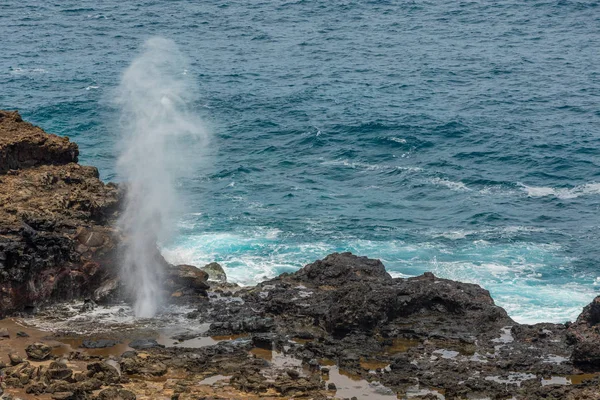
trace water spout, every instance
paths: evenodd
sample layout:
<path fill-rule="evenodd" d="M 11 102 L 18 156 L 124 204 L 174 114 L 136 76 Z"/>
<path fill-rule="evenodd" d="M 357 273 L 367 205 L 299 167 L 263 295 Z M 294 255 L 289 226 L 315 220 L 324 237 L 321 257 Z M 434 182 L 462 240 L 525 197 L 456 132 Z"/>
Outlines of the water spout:
<path fill-rule="evenodd" d="M 119 225 L 126 238 L 121 271 L 125 282 L 135 298 L 134 310 L 138 317 L 153 317 L 161 304 L 161 276 L 165 264 L 157 249 L 157 242 L 167 241 L 173 232 L 174 220 L 181 211 L 182 206 L 176 187 L 177 182 L 189 170 L 186 157 L 194 147 L 203 146 L 207 135 L 200 119 L 189 111 L 195 99 L 194 82 L 186 72 L 186 60 L 173 41 L 162 38 L 153 38 L 146 41 L 142 52 L 131 64 L 124 73 L 117 92 L 117 103 L 121 110 L 120 130 L 122 136 L 120 156 L 118 160 L 118 170 L 126 186 L 125 206 L 120 218 Z"/>

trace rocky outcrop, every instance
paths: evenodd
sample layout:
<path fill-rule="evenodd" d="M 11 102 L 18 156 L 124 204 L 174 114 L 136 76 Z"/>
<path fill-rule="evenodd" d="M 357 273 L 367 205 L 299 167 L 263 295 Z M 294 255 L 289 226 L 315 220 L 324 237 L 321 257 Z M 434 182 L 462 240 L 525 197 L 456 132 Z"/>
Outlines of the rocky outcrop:
<path fill-rule="evenodd" d="M 114 263 L 117 246 L 111 225 L 117 215 L 121 192 L 116 185 L 102 183 L 96 168 L 77 164 L 78 146 L 67 139 L 48 134 L 39 128 L 23 121 L 17 112 L 0 111 L 0 316 L 16 311 L 36 307 L 50 300 L 67 299 L 89 295 L 110 276 L 114 274 Z"/>
<path fill-rule="evenodd" d="M 569 326 L 568 333 L 568 339 L 574 346 L 572 357 L 573 363 L 585 369 L 600 370 L 600 296 L 598 296 L 588 305 L 584 309 L 577 319 L 576 322 Z"/>
<path fill-rule="evenodd" d="M 13 170 L 29 168 L 42 165 L 62 165 L 70 163 L 77 163 L 79 154 L 78 147 L 75 143 L 70 142 L 69 138 L 48 134 L 38 127 L 23 121 L 21 117 L 17 111 L 0 111 L 0 174 Z"/>

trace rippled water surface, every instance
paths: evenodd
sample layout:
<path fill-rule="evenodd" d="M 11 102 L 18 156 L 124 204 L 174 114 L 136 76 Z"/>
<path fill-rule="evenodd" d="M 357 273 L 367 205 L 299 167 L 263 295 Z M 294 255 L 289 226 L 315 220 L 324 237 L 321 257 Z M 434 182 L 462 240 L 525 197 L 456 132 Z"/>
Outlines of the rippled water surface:
<path fill-rule="evenodd" d="M 395 276 L 414 275 L 430 270 L 441 276 L 482 284 L 517 321 L 572 320 L 597 292 L 600 284 L 599 224 L 600 192 L 600 9 L 598 1 L 494 1 L 452 2 L 400 1 L 143 1 L 127 2 L 86 0 L 51 2 L 7 0 L 0 3 L 0 108 L 19 109 L 25 118 L 56 134 L 67 135 L 80 144 L 82 163 L 98 166 L 104 179 L 115 180 L 116 110 L 112 99 L 121 74 L 146 38 L 157 35 L 174 39 L 192 62 L 185 72 L 196 77 L 201 100 L 195 107 L 214 136 L 203 167 L 181 186 L 189 205 L 175 241 L 164 245 L 169 260 L 200 264 L 212 261 L 222 262 L 231 278 L 248 285 L 262 277 L 296 269 L 332 251 L 347 250 L 382 259 Z"/>

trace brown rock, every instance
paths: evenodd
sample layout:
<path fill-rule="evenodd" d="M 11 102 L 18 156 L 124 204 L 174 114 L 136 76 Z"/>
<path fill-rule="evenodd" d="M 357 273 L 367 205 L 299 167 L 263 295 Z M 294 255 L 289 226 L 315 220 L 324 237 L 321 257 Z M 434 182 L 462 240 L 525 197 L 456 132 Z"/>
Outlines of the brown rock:
<path fill-rule="evenodd" d="M 64 138 L 49 134 L 37 127 L 22 121 L 17 112 L 0 111 L 0 317 L 46 302 L 49 298 L 60 300 L 88 297 L 106 280 L 118 276 L 115 266 L 117 241 L 110 226 L 116 217 L 121 198 L 121 192 L 115 184 L 103 184 L 96 168 L 76 164 L 78 152 L 77 145 Z M 82 267 L 91 262 L 96 268 Z"/>
<path fill-rule="evenodd" d="M 116 388 L 109 388 L 101 391 L 97 396 L 97 400 L 136 400 L 136 395 L 132 392 L 128 390 Z"/>
<path fill-rule="evenodd" d="M 47 345 L 43 343 L 37 342 L 28 346 L 25 350 L 27 354 L 28 358 L 39 361 L 44 360 L 49 356 L 51 352 L 51 348 Z"/>
<path fill-rule="evenodd" d="M 584 368 L 591 368 L 596 369 L 600 367 L 600 296 L 598 296 L 588 305 L 583 310 L 575 322 L 568 328 L 568 339 L 574 346 L 572 356 L 572 360 L 574 364 Z"/>
<path fill-rule="evenodd" d="M 175 266 L 170 266 L 166 271 L 166 276 L 165 289 L 172 293 L 181 290 L 185 292 L 185 289 L 190 289 L 197 293 L 205 294 L 209 286 L 207 282 L 208 274 L 194 266 L 190 265 L 179 265 Z"/>
<path fill-rule="evenodd" d="M 17 111 L 0 111 L 0 174 L 13 170 L 34 167 L 34 166 L 52 164 L 57 165 L 78 162 L 78 146 L 67 138 L 45 133 L 42 129 L 24 121 Z"/>

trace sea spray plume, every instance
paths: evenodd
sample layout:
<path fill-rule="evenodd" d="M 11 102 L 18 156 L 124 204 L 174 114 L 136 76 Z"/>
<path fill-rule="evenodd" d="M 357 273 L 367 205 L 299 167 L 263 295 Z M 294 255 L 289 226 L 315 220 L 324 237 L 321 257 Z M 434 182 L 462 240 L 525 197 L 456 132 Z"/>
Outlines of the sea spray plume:
<path fill-rule="evenodd" d="M 142 52 L 131 64 L 124 73 L 118 89 L 117 102 L 122 111 L 120 125 L 122 150 L 118 162 L 118 170 L 126 184 L 125 206 L 118 224 L 126 236 L 122 268 L 123 279 L 135 298 L 135 314 L 140 317 L 152 317 L 156 313 L 161 301 L 161 274 L 164 262 L 157 249 L 157 243 L 168 240 L 173 231 L 174 219 L 182 208 L 176 189 L 177 179 L 182 178 L 189 161 L 185 155 L 204 142 L 206 134 L 199 118 L 189 112 L 189 106 L 195 100 L 193 83 L 185 70 L 185 59 L 173 41 L 162 38 L 153 38 L 146 41 Z"/>

